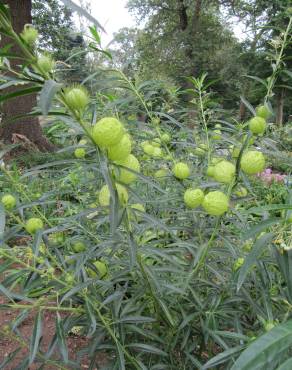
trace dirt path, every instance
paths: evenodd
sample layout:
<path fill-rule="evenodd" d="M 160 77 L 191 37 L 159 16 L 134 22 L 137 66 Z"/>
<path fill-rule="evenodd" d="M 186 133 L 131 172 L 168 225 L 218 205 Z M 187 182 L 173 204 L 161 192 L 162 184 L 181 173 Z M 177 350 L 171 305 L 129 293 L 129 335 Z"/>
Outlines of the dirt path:
<path fill-rule="evenodd" d="M 42 349 L 47 349 L 55 332 L 55 313 L 49 312 L 44 312 L 43 317 L 43 328 Z M 76 359 L 76 356 L 79 351 L 87 345 L 88 339 L 81 336 L 73 336 L 73 335 L 68 338 L 67 343 L 68 347 L 69 357 L 72 360 Z M 1 334 L 0 337 L 0 365 L 8 355 L 19 347 L 16 341 Z M 30 314 L 19 327 L 21 334 L 28 343 L 32 333 L 34 322 L 34 318 L 33 314 Z M 0 309 L 0 327 L 2 330 L 16 318 L 18 313 L 14 310 Z M 4 370 L 14 370 L 28 352 L 28 349 L 22 349 L 15 358 L 12 363 L 6 366 Z M 100 369 L 107 364 L 105 355 L 99 355 L 98 362 L 96 369 Z M 87 358 L 82 358 L 81 362 L 80 369 L 87 369 L 89 362 Z M 48 370 L 57 370 L 58 367 L 50 365 L 46 365 L 41 369 Z M 40 364 L 34 364 L 29 367 L 29 370 L 37 370 L 40 366 Z M 5 299 L 0 296 L 0 307 L 5 303 Z M 56 354 L 56 358 L 59 358 L 60 354 Z M 64 365 L 64 368 L 69 369 L 71 368 Z"/>

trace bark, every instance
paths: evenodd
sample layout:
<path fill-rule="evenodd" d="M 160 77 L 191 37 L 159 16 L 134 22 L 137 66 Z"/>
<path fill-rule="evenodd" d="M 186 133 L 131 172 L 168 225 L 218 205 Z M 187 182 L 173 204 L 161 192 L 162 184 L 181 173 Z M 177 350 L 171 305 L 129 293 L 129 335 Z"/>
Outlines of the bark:
<path fill-rule="evenodd" d="M 244 121 L 246 113 L 246 108 L 245 104 L 241 101 L 240 100 L 239 115 L 239 119 L 240 121 Z"/>
<path fill-rule="evenodd" d="M 30 113 L 37 104 L 36 95 L 33 94 L 15 98 L 7 101 L 2 105 L 1 110 L 2 119 L 0 129 L 0 139 L 7 143 L 14 141 L 15 135 L 21 135 L 25 137 L 34 144 L 42 151 L 52 151 L 54 147 L 43 135 L 42 130 L 37 117 L 25 117 L 18 119 L 13 117 Z M 4 3 L 9 5 L 11 14 L 13 27 L 16 33 L 20 33 L 23 29 L 24 25 L 32 23 L 31 12 L 31 0 L 4 0 Z M 11 59 L 10 62 L 11 67 L 15 70 L 19 69 L 20 60 L 16 59 Z M 4 90 L 2 94 L 7 94 L 22 88 L 23 87 L 13 87 Z M 11 50 L 17 55 L 21 56 L 21 52 L 17 46 L 14 44 Z M 5 37 L 1 41 L 1 47 L 13 41 Z"/>
<path fill-rule="evenodd" d="M 186 29 L 188 25 L 187 7 L 184 3 L 184 0 L 179 0 L 178 8 L 180 23 L 180 27 L 182 31 L 186 30 Z"/>
<path fill-rule="evenodd" d="M 281 88 L 277 95 L 277 108 L 276 119 L 276 123 L 281 126 L 283 125 L 283 111 L 284 107 L 285 93 L 285 89 L 283 88 Z"/>

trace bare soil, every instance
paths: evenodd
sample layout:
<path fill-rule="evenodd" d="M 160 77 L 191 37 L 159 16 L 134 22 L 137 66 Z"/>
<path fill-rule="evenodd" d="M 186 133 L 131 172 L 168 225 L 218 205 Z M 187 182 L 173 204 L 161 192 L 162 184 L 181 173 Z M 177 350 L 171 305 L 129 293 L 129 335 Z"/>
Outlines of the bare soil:
<path fill-rule="evenodd" d="M 43 335 L 41 347 L 44 351 L 47 349 L 55 332 L 55 324 L 56 314 L 52 312 L 44 312 L 43 317 Z M 80 336 L 71 335 L 67 340 L 68 351 L 70 360 L 75 360 L 78 352 L 88 344 L 88 338 Z M 0 334 L 0 365 L 8 355 L 21 346 L 13 339 L 9 337 L 9 334 L 6 336 Z M 28 344 L 33 331 L 34 321 L 34 314 L 32 313 L 22 323 L 19 328 L 20 331 L 23 337 Z M 17 310 L 0 310 L 0 327 L 1 331 L 15 319 L 19 313 Z M 17 367 L 28 353 L 28 348 L 23 348 L 17 355 L 10 364 L 5 367 L 5 370 L 13 370 Z M 97 359 L 96 370 L 101 369 L 105 366 L 107 362 L 105 354 L 101 354 Z M 82 358 L 80 365 L 80 369 L 87 369 L 89 362 L 87 358 Z M 59 367 L 52 365 L 44 365 L 43 370 L 57 370 Z M 36 370 L 40 368 L 40 364 L 37 363 L 30 366 L 27 370 Z M 0 296 L 0 306 L 6 303 L 4 298 Z M 71 369 L 71 367 L 64 364 L 62 368 L 65 369 Z M 56 352 L 55 359 L 59 359 L 60 355 Z"/>

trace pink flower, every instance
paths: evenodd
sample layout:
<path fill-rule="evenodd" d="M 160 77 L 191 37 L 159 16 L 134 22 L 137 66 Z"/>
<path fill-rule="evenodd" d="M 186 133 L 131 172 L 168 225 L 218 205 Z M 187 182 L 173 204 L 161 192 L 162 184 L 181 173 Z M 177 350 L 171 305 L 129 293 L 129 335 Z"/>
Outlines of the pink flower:
<path fill-rule="evenodd" d="M 268 168 L 266 170 L 262 172 L 257 174 L 257 176 L 265 182 L 265 183 L 270 184 L 274 181 L 277 182 L 283 182 L 285 178 L 285 175 L 282 175 L 277 173 L 273 174 L 272 171 L 272 169 Z"/>

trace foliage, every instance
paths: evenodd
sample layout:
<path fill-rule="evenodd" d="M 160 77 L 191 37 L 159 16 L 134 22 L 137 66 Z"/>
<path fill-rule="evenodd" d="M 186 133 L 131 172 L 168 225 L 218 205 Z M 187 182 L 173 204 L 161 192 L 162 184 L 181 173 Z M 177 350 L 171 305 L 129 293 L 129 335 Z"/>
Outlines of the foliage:
<path fill-rule="evenodd" d="M 33 0 L 32 5 L 32 11 L 33 23 L 40 33 L 39 44 L 39 49 L 42 51 L 50 51 L 56 60 L 67 64 L 67 66 L 59 64 L 65 68 L 59 74 L 68 81 L 76 82 L 82 80 L 86 75 L 86 71 L 88 67 L 88 63 L 83 52 L 85 45 L 84 37 L 78 33 L 74 24 L 71 10 L 64 6 L 62 6 L 58 0 L 50 0 L 45 2 L 38 0 Z M 75 55 L 74 58 L 70 56 Z"/>
<path fill-rule="evenodd" d="M 1 73 L 1 88 L 10 85 L 25 85 L 17 94 L 39 92 L 39 105 L 33 113 L 57 118 L 49 133 L 57 132 L 64 145 L 50 161 L 24 167 L 3 163 L 0 174 L 1 196 L 10 193 L 16 200 L 16 207 L 7 206 L 7 196 L 0 206 L 1 276 L 0 292 L 6 299 L 2 308 L 20 312 L 16 320 L 0 330 L 1 334 L 28 348 L 28 355 L 20 361 L 28 366 L 34 362 L 41 366 L 51 365 L 56 368 L 79 367 L 83 357 L 89 358 L 91 369 L 98 367 L 98 353 L 107 353 L 109 369 L 176 369 L 240 368 L 244 358 L 265 368 L 275 369 L 288 358 L 291 341 L 291 316 L 292 292 L 290 273 L 292 236 L 290 219 L 292 208 L 291 190 L 285 188 L 275 204 L 267 204 L 267 197 L 254 178 L 243 171 L 242 156 L 250 151 L 264 152 L 267 163 L 271 157 L 280 159 L 284 156 L 266 134 L 252 136 L 247 123 L 238 123 L 230 113 L 218 107 L 216 94 L 211 90 L 215 82 L 209 79 L 207 73 L 188 78 L 188 90 L 181 92 L 168 83 L 135 80 L 119 70 L 99 71 L 111 91 L 98 90 L 90 96 L 81 85 L 66 86 L 57 79 L 58 64 L 50 71 L 45 71 L 38 65 L 38 57 L 31 46 L 12 30 L 6 8 L 0 4 L 1 31 L 7 33 L 23 50 L 25 59 L 22 71 L 13 77 Z M 291 17 L 287 28 L 283 30 L 280 53 L 274 53 L 272 59 L 278 61 L 264 92 L 266 106 L 270 108 L 271 95 L 291 33 Z M 88 337 L 88 344 L 74 361 L 68 357 L 66 338 L 72 331 Z M 47 311 L 55 312 L 55 334 L 48 349 L 44 351 L 41 345 L 42 332 L 46 329 L 42 314 Z M 109 160 L 109 152 L 126 136 L 131 139 L 131 160 Z M 19 328 L 29 313 L 36 313 L 32 336 L 26 341 L 19 337 Z M 201 189 L 204 195 L 189 208 L 184 204 L 184 193 L 189 188 Z M 224 176 L 217 176 L 218 182 L 206 172 L 212 166 L 221 168 L 224 159 Z M 191 98 L 188 109 L 177 100 L 181 93 L 188 93 Z M 99 47 L 99 36 L 93 27 L 91 32 L 96 43 L 91 48 L 106 55 Z M 9 49 L 3 52 L 3 70 L 9 66 Z M 253 116 L 257 114 L 254 107 L 247 101 L 242 100 Z M 77 148 L 85 150 L 85 157 L 74 158 Z M 184 170 L 183 176 L 174 169 L 178 162 Z M 9 94 L 3 94 L 2 101 L 12 98 Z M 148 119 L 139 122 L 142 112 Z M 287 161 L 287 171 L 291 171 L 291 162 Z M 87 82 L 95 78 L 94 74 L 88 76 Z M 279 344 L 286 344 L 279 353 Z M 60 121 L 69 128 L 64 130 Z"/>

